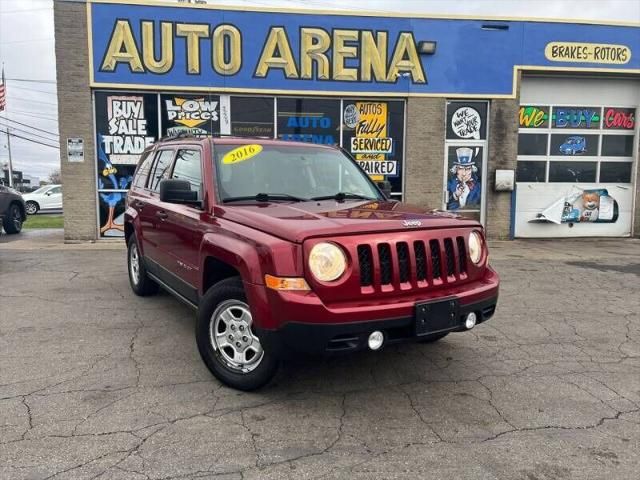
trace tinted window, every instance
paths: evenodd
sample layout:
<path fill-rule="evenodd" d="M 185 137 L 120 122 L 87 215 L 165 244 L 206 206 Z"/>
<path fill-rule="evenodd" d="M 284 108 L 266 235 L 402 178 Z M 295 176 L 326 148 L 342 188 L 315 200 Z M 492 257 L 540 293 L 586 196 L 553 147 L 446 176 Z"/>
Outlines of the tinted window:
<path fill-rule="evenodd" d="M 592 183 L 596 181 L 597 162 L 553 161 L 549 163 L 549 182 L 588 182 Z"/>
<path fill-rule="evenodd" d="M 56 194 L 60 194 L 62 189 L 60 188 L 62 187 L 55 187 L 51 189 L 47 192 L 51 195 Z"/>
<path fill-rule="evenodd" d="M 257 136 L 274 137 L 274 99 L 267 97 L 231 97 L 231 134 L 235 136 Z"/>
<path fill-rule="evenodd" d="M 152 152 L 147 152 L 143 154 L 143 155 L 139 164 L 134 183 L 134 186 L 138 188 L 144 188 L 146 184 L 150 169 L 153 162 L 153 157 L 150 153 Z"/>
<path fill-rule="evenodd" d="M 602 149 L 601 156 L 616 156 L 631 157 L 633 153 L 633 145 L 634 135 L 603 135 L 602 142 Z"/>
<path fill-rule="evenodd" d="M 277 118 L 278 126 L 278 137 L 284 140 L 300 141 L 314 143 L 335 145 L 340 143 L 340 101 L 331 99 L 291 98 L 279 98 Z"/>
<path fill-rule="evenodd" d="M 156 160 L 150 179 L 148 186 L 149 190 L 158 191 L 160 181 L 164 179 L 168 178 L 174 151 L 172 150 L 160 150 L 156 156 Z"/>
<path fill-rule="evenodd" d="M 546 161 L 518 161 L 517 164 L 516 181 L 521 182 L 545 182 L 546 166 Z"/>
<path fill-rule="evenodd" d="M 617 183 L 631 183 L 632 162 L 601 162 L 600 169 L 600 182 Z"/>
<path fill-rule="evenodd" d="M 550 155 L 559 156 L 597 156 L 599 135 L 584 134 L 551 134 Z"/>
<path fill-rule="evenodd" d="M 201 166 L 201 154 L 199 150 L 179 150 L 176 159 L 173 173 L 171 178 L 186 180 L 191 184 L 191 190 L 200 191 L 202 181 Z"/>
<path fill-rule="evenodd" d="M 518 139 L 518 155 L 546 155 L 547 151 L 547 144 L 548 134 L 519 134 Z"/>

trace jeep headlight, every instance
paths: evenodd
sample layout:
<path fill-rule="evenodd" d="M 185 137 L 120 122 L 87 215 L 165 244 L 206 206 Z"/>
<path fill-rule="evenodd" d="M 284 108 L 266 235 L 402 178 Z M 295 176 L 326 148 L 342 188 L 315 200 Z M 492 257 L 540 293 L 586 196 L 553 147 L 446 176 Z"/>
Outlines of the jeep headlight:
<path fill-rule="evenodd" d="M 476 231 L 472 231 L 469 237 L 468 243 L 469 255 L 470 258 L 475 265 L 479 264 L 482 258 L 482 238 L 480 234 Z"/>
<path fill-rule="evenodd" d="M 315 245 L 310 251 L 308 263 L 309 267 L 314 277 L 323 282 L 329 282 L 337 279 L 342 276 L 346 269 L 346 258 L 342 249 L 335 244 L 326 242 L 322 242 Z"/>

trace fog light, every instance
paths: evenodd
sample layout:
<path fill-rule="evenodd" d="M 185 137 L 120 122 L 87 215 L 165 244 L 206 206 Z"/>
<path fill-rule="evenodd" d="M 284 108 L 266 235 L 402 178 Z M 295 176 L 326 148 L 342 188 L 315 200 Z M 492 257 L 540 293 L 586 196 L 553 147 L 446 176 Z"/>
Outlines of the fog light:
<path fill-rule="evenodd" d="M 473 311 L 466 316 L 465 323 L 465 328 L 469 330 L 473 328 L 476 324 L 477 318 L 476 314 Z"/>
<path fill-rule="evenodd" d="M 374 331 L 369 335 L 368 340 L 368 346 L 371 350 L 375 351 L 381 348 L 384 342 L 384 334 L 380 331 Z"/>

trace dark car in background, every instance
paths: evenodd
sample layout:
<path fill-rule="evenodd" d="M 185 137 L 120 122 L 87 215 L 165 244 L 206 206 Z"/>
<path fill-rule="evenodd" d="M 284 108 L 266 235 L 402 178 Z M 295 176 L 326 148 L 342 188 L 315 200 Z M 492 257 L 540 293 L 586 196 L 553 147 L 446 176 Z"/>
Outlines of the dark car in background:
<path fill-rule="evenodd" d="M 23 223 L 26 219 L 25 203 L 20 193 L 12 188 L 0 185 L 0 223 L 6 233 L 11 234 L 21 233 Z"/>

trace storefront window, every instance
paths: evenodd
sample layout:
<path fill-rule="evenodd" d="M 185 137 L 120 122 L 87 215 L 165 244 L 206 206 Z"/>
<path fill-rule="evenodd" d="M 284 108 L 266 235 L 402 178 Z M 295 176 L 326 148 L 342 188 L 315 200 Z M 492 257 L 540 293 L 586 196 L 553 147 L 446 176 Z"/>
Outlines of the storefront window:
<path fill-rule="evenodd" d="M 231 134 L 237 136 L 251 136 L 274 137 L 274 99 L 271 97 L 240 97 L 232 96 L 230 101 L 231 109 Z"/>
<path fill-rule="evenodd" d="M 300 98 L 291 98 L 286 97 L 277 99 L 277 134 L 280 139 L 292 141 L 300 141 L 319 144 L 335 145 L 340 143 L 340 100 L 332 99 Z"/>
<path fill-rule="evenodd" d="M 547 154 L 547 150 L 548 134 L 535 134 L 527 133 L 525 134 L 520 134 L 518 138 L 518 155 L 536 155 L 543 156 Z"/>
<path fill-rule="evenodd" d="M 161 110 L 162 136 L 171 136 L 186 135 L 201 136 L 220 133 L 220 96 L 203 93 L 190 95 L 174 94 L 161 95 Z"/>
<path fill-rule="evenodd" d="M 130 186 L 137 163 L 145 148 L 153 143 L 158 138 L 158 122 L 157 95 L 125 92 L 95 92 L 97 167 L 97 180 L 100 216 L 100 235 L 110 237 L 124 236 L 124 213 L 126 193 Z"/>
<path fill-rule="evenodd" d="M 633 145 L 634 135 L 603 135 L 602 140 L 602 150 L 601 155 L 604 156 L 631 157 L 633 154 Z"/>
<path fill-rule="evenodd" d="M 521 182 L 545 182 L 546 178 L 546 161 L 519 161 L 517 164 L 516 181 Z"/>
<path fill-rule="evenodd" d="M 600 167 L 600 182 L 607 183 L 631 183 L 632 166 L 632 162 L 601 162 Z"/>
<path fill-rule="evenodd" d="M 342 122 L 342 146 L 352 154 L 366 173 L 375 181 L 390 181 L 393 193 L 400 195 L 402 191 L 402 177 L 404 142 L 404 101 L 348 100 L 344 99 L 343 103 Z"/>
<path fill-rule="evenodd" d="M 578 182 L 585 183 L 592 183 L 596 182 L 597 162 L 560 161 L 551 161 L 549 164 L 549 182 L 569 182 L 574 183 Z"/>

